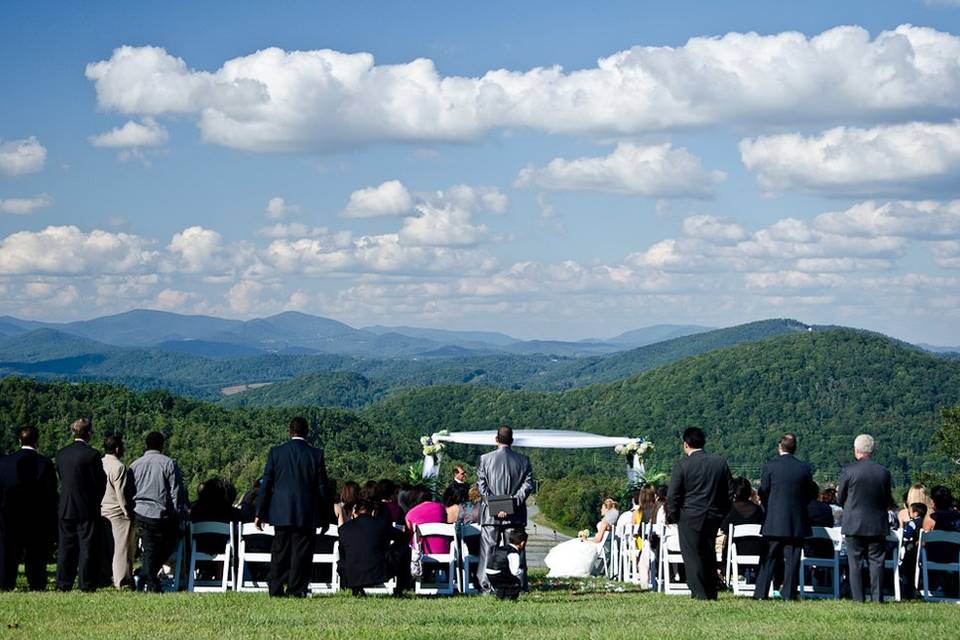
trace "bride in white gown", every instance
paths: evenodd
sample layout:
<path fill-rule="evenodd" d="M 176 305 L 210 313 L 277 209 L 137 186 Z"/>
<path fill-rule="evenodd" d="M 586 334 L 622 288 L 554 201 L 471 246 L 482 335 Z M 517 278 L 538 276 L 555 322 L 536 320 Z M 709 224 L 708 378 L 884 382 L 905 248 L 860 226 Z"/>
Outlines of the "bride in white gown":
<path fill-rule="evenodd" d="M 548 577 L 588 577 L 592 575 L 598 575 L 602 569 L 601 556 L 601 544 L 604 534 L 608 532 L 612 535 L 614 525 L 619 515 L 614 500 L 607 498 L 601 508 L 602 518 L 597 526 L 597 534 L 592 537 L 580 537 L 565 541 L 552 548 L 548 553 L 544 561 L 549 569 Z"/>

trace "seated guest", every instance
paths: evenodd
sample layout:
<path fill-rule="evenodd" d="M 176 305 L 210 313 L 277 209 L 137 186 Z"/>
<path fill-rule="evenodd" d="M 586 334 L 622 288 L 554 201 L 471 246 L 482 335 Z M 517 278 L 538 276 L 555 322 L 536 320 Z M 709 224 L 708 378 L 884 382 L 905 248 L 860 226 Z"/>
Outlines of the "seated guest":
<path fill-rule="evenodd" d="M 374 503 L 361 498 L 354 506 L 354 517 L 343 525 L 339 531 L 339 548 L 340 558 L 338 566 L 342 587 L 351 589 L 355 596 L 365 595 L 363 589 L 381 585 L 392 578 L 400 576 L 409 568 L 410 555 L 404 539 L 404 533 L 380 518 L 373 517 Z M 407 582 L 398 578 L 398 593 L 402 582 Z"/>
<path fill-rule="evenodd" d="M 833 526 L 838 527 L 842 526 L 843 509 L 837 503 L 837 492 L 835 487 L 830 487 L 828 486 L 819 493 L 818 500 L 828 505 L 831 510 L 833 518 Z"/>
<path fill-rule="evenodd" d="M 421 484 L 411 490 L 411 500 L 414 505 L 406 514 L 406 528 L 413 544 L 413 533 L 419 525 L 430 523 L 447 523 L 447 511 L 443 503 L 434 501 L 430 490 Z M 423 552 L 430 554 L 447 554 L 450 550 L 450 539 L 442 536 L 426 536 L 423 540 Z"/>
<path fill-rule="evenodd" d="M 910 599 L 914 597 L 915 591 L 915 581 L 916 561 L 918 550 L 919 535 L 927 514 L 927 506 L 922 501 L 910 505 L 909 514 L 911 518 L 902 525 L 902 557 L 900 566 L 903 598 Z"/>
<path fill-rule="evenodd" d="M 462 503 L 466 502 L 468 498 L 469 489 L 467 485 L 463 484 L 452 484 L 444 491 L 443 502 L 447 512 L 447 523 L 454 523 L 458 522 Z"/>
<path fill-rule="evenodd" d="M 353 507 L 360 497 L 360 488 L 359 484 L 353 481 L 346 481 L 343 486 L 340 493 L 340 501 L 334 505 L 334 512 L 336 516 L 338 526 L 341 526 L 351 519 L 353 514 Z"/>
<path fill-rule="evenodd" d="M 925 505 L 927 514 L 932 511 L 932 503 L 926 486 L 922 484 L 914 484 L 904 493 L 903 503 L 898 513 L 898 519 L 901 527 L 905 526 L 911 519 L 912 504 L 921 503 Z"/>
<path fill-rule="evenodd" d="M 377 484 L 377 498 L 379 502 L 379 506 L 378 511 L 383 511 L 388 515 L 391 523 L 402 527 L 404 522 L 403 512 L 396 500 L 397 488 L 396 484 L 392 480 L 386 479 L 381 479 Z"/>
<path fill-rule="evenodd" d="M 224 482 L 219 478 L 211 478 L 200 485 L 198 492 L 197 499 L 188 510 L 191 522 L 220 522 L 227 523 L 239 521 L 241 516 L 240 511 L 232 506 L 227 493 L 227 488 Z"/>
<path fill-rule="evenodd" d="M 262 478 L 259 478 L 253 482 L 250 490 L 247 491 L 241 499 L 238 509 L 241 523 L 252 523 L 256 515 L 256 503 L 262 481 Z"/>
<path fill-rule="evenodd" d="M 721 523 L 720 533 L 726 535 L 731 525 L 735 526 L 749 524 L 755 524 L 762 525 L 764 521 L 764 512 L 762 508 L 751 500 L 754 493 L 753 487 L 748 479 L 744 477 L 738 477 L 733 480 L 733 488 L 734 500 L 729 512 Z M 763 555 L 766 548 L 762 540 L 752 538 L 738 542 L 737 551 L 744 555 Z M 730 541 L 724 540 L 722 551 L 722 558 L 726 559 Z"/>
<path fill-rule="evenodd" d="M 528 537 L 524 529 L 512 529 L 509 534 L 506 547 L 497 547 L 491 555 L 486 568 L 486 575 L 496 595 L 499 600 L 517 600 L 524 584 L 523 568 L 521 561 L 521 555 L 526 545 Z"/>
<path fill-rule="evenodd" d="M 817 493 L 818 497 L 811 501 L 807 507 L 808 514 L 810 518 L 811 527 L 819 527 L 832 528 L 834 525 L 834 520 L 833 511 L 827 503 L 823 502 L 819 499 L 820 491 L 817 486 Z"/>
<path fill-rule="evenodd" d="M 377 497 L 378 487 L 377 481 L 373 480 L 369 480 L 360 488 L 359 497 L 361 499 L 366 500 L 373 504 L 375 509 L 379 506 L 379 501 Z"/>
<path fill-rule="evenodd" d="M 929 512 L 923 527 L 925 531 L 939 531 L 956 532 L 960 531 L 960 513 L 954 509 L 954 499 L 950 490 L 943 485 L 932 488 L 931 495 L 933 510 Z"/>
<path fill-rule="evenodd" d="M 665 484 L 656 488 L 656 497 L 657 505 L 654 523 L 661 526 L 666 526 L 667 522 L 667 500 L 668 488 Z"/>
<path fill-rule="evenodd" d="M 458 520 L 460 524 L 475 524 L 479 523 L 480 505 L 482 497 L 476 484 L 470 486 L 467 495 L 467 500 L 462 503 L 458 514 Z"/>

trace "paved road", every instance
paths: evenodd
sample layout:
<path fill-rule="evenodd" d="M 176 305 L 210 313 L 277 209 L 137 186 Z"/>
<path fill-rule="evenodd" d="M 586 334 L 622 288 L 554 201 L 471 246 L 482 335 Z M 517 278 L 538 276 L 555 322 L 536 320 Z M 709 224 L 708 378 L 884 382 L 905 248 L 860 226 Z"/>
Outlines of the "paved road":
<path fill-rule="evenodd" d="M 534 516 L 540 512 L 536 504 L 528 504 L 528 525 L 527 530 L 528 534 L 527 559 L 528 567 L 546 567 L 543 561 L 550 548 L 563 541 L 570 539 L 570 537 L 558 532 L 551 528 L 537 523 L 533 521 Z"/>

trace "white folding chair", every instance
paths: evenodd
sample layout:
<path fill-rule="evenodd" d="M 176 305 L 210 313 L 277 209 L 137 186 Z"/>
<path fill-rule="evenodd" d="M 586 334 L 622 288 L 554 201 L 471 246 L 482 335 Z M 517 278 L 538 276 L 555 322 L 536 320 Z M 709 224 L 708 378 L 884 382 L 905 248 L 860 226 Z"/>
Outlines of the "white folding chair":
<path fill-rule="evenodd" d="M 762 543 L 761 525 L 751 524 L 735 525 L 731 524 L 728 529 L 727 536 L 727 549 L 726 578 L 727 584 L 732 588 L 734 596 L 753 596 L 756 588 L 756 581 L 748 581 L 744 568 L 754 568 L 755 578 L 759 576 L 761 561 L 761 556 L 756 554 L 746 554 L 741 551 L 739 543 L 751 541 Z"/>
<path fill-rule="evenodd" d="M 683 566 L 683 560 L 680 549 L 677 525 L 672 524 L 664 527 L 660 545 L 660 558 L 658 574 L 659 589 L 662 593 L 670 595 L 690 595 L 689 586 L 684 582 L 679 581 L 679 574 L 674 574 L 674 566 Z"/>
<path fill-rule="evenodd" d="M 339 543 L 338 526 L 330 525 L 325 529 L 319 527 L 316 531 L 316 538 L 329 538 L 333 540 L 323 540 L 323 544 L 332 544 L 332 550 L 328 553 L 317 553 L 316 548 L 312 557 L 311 578 L 307 588 L 311 594 L 330 594 L 338 592 L 341 584 L 338 572 L 339 554 Z M 329 570 L 330 574 L 330 581 L 315 581 L 313 576 L 317 573 L 324 574 Z"/>
<path fill-rule="evenodd" d="M 811 535 L 805 541 L 805 545 L 801 557 L 799 599 L 827 598 L 840 599 L 840 553 L 842 538 L 839 527 L 813 527 Z M 817 571 L 829 571 L 831 575 L 831 585 L 818 584 L 816 577 Z M 808 554 L 808 549 L 812 544 L 822 548 L 825 554 L 827 548 L 831 549 L 830 555 L 820 555 L 818 551 Z M 807 568 L 811 573 L 811 585 L 806 582 Z"/>
<path fill-rule="evenodd" d="M 451 595 L 455 593 L 456 587 L 456 557 L 455 552 L 456 532 L 454 524 L 438 523 L 424 523 L 417 526 L 414 533 L 414 547 L 420 550 L 423 573 L 415 582 L 415 593 L 419 595 Z M 425 550 L 426 537 L 444 537 L 449 538 L 451 547 L 449 552 L 444 554 L 428 554 Z M 435 577 L 430 582 L 426 577 L 431 574 Z"/>
<path fill-rule="evenodd" d="M 927 601 L 937 601 L 960 602 L 960 597 L 950 597 L 943 588 L 943 581 L 951 579 L 957 582 L 958 592 L 960 592 L 960 532 L 930 531 L 921 531 L 919 541 L 920 550 L 917 555 L 918 569 L 915 573 L 918 579 L 922 570 L 922 587 L 919 591 L 920 596 Z M 928 559 L 928 544 L 935 544 L 954 548 L 950 556 L 956 560 L 945 562 L 933 562 Z M 932 588 L 929 572 L 940 572 L 941 580 Z"/>
<path fill-rule="evenodd" d="M 481 538 L 481 529 L 475 524 L 466 524 L 461 527 L 457 548 L 459 571 L 457 572 L 458 588 L 459 593 L 467 595 L 478 594 L 479 590 L 475 588 L 471 580 L 471 574 L 475 573 L 480 561 L 479 555 L 471 554 L 467 542 L 468 538 L 476 539 L 478 545 L 482 543 Z"/>
<path fill-rule="evenodd" d="M 241 525 L 235 591 L 258 592 L 267 591 L 268 585 L 265 580 L 257 580 L 252 574 L 248 576 L 250 564 L 259 569 L 264 564 L 269 566 L 271 559 L 271 551 L 248 550 L 248 546 L 252 539 L 258 539 L 265 544 L 268 537 L 271 543 L 275 532 L 271 525 L 264 524 L 262 531 L 257 529 L 253 523 L 246 523 Z"/>
<path fill-rule="evenodd" d="M 397 584 L 396 578 L 393 578 L 379 585 L 364 588 L 364 593 L 368 595 L 393 595 L 395 591 Z M 406 530 L 401 525 L 393 524 L 394 528 L 401 531 Z"/>
<path fill-rule="evenodd" d="M 635 525 L 631 522 L 623 527 L 618 527 L 615 540 L 616 550 L 614 556 L 616 564 L 614 574 L 617 579 L 624 582 L 633 583 L 638 582 L 638 567 L 639 551 L 637 547 L 637 539 L 642 536 L 642 525 Z"/>
<path fill-rule="evenodd" d="M 226 592 L 233 578 L 234 536 L 234 528 L 231 523 L 215 522 L 196 522 L 191 524 L 189 529 L 190 549 L 191 549 L 187 590 L 191 592 Z M 198 550 L 197 536 L 216 536 L 225 538 L 224 545 L 221 551 L 210 553 Z M 198 573 L 206 567 L 197 568 L 198 563 L 220 565 L 220 578 L 209 579 L 205 578 L 198 578 Z"/>
<path fill-rule="evenodd" d="M 886 541 L 888 548 L 888 555 L 885 557 L 884 566 L 885 571 L 891 571 L 893 583 L 893 596 L 896 601 L 901 601 L 900 567 L 902 552 L 902 530 L 889 531 Z"/>
<path fill-rule="evenodd" d="M 609 558 L 610 554 L 608 548 L 611 538 L 610 529 L 604 532 L 599 543 L 599 553 L 603 569 L 603 575 L 608 578 L 612 577 L 610 573 L 610 566 L 611 566 Z"/>

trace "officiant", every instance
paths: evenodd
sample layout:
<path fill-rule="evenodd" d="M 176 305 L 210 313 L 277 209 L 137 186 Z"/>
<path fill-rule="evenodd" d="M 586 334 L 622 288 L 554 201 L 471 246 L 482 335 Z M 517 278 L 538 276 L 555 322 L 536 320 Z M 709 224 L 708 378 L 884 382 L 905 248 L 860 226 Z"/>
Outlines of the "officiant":
<path fill-rule="evenodd" d="M 504 425 L 497 430 L 496 440 L 497 449 L 481 456 L 477 470 L 477 485 L 482 498 L 480 517 L 482 537 L 478 570 L 478 578 L 483 590 L 488 592 L 492 590 L 485 571 L 489 559 L 497 546 L 501 534 L 508 535 L 513 529 L 524 529 L 527 522 L 526 500 L 534 488 L 533 470 L 529 458 L 512 450 L 513 432 L 512 427 Z M 492 497 L 508 496 L 513 499 L 512 514 L 503 509 L 493 513 L 489 503 Z"/>

